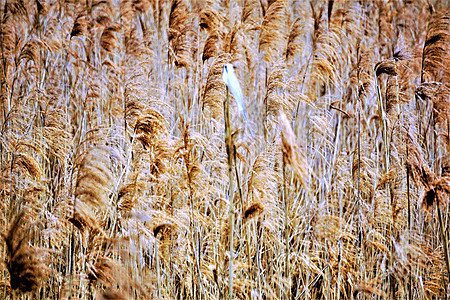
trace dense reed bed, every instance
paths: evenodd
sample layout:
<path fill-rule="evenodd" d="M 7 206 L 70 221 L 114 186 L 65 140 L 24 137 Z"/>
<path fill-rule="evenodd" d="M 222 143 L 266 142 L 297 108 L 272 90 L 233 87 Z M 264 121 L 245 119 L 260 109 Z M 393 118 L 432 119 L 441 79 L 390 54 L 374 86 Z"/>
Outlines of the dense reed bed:
<path fill-rule="evenodd" d="M 101 0 L 1 0 L 0 5 L 0 233 L 0 299 L 443 299 L 450 295 L 449 228 L 450 158 L 450 13 L 447 0 L 342 1 L 250 0 L 229 1 Z M 242 88 L 249 122 L 245 121 L 221 76 L 225 63 L 232 63 Z"/>

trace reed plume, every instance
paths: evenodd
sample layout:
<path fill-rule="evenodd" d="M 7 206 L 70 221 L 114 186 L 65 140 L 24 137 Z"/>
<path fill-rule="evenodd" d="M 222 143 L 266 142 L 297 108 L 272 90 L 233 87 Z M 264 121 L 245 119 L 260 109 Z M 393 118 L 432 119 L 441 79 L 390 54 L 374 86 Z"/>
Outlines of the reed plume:
<path fill-rule="evenodd" d="M 87 228 L 97 232 L 102 229 L 99 225 L 97 213 L 109 204 L 109 196 L 113 188 L 114 176 L 110 169 L 112 163 L 110 155 L 112 154 L 112 148 L 102 146 L 92 149 L 80 155 L 77 162 L 77 173 L 75 189 L 74 214 L 70 221 L 82 231 Z M 120 160 L 120 157 L 115 157 Z"/>
<path fill-rule="evenodd" d="M 6 233 L 2 233 L 2 237 L 6 243 L 7 257 L 6 263 L 10 276 L 10 287 L 14 290 L 18 289 L 22 293 L 32 292 L 37 290 L 46 280 L 50 273 L 50 270 L 44 262 L 42 255 L 42 251 L 28 245 L 30 237 L 28 233 L 26 233 L 29 229 L 23 227 L 23 223 L 26 222 L 25 217 L 25 212 L 21 212 L 13 219 Z"/>
<path fill-rule="evenodd" d="M 287 43 L 286 53 L 285 56 L 287 61 L 291 60 L 292 58 L 296 56 L 303 46 L 301 40 L 303 34 L 304 36 L 304 21 L 302 18 L 298 18 L 292 23 Z"/>
<path fill-rule="evenodd" d="M 222 102 L 225 96 L 226 92 L 226 86 L 222 79 L 222 74 L 223 68 L 226 63 L 230 61 L 230 56 L 227 54 L 217 56 L 210 68 L 207 79 L 206 84 L 204 88 L 203 95 L 203 108 L 208 108 L 211 112 L 213 118 L 218 118 L 222 113 Z"/>
<path fill-rule="evenodd" d="M 261 25 L 261 33 L 259 43 L 259 52 L 264 52 L 264 59 L 268 62 L 275 62 L 284 52 L 288 32 L 287 31 L 287 15 L 286 2 L 283 0 L 277 0 L 268 7 L 267 12 Z"/>
<path fill-rule="evenodd" d="M 450 43 L 450 25 L 449 16 L 450 12 L 446 11 L 442 12 L 437 12 L 433 13 L 428 24 L 426 39 L 423 48 L 421 78 L 421 83 L 429 81 L 437 81 L 449 84 L 450 74 L 450 70 L 446 61 L 450 57 L 447 50 Z"/>

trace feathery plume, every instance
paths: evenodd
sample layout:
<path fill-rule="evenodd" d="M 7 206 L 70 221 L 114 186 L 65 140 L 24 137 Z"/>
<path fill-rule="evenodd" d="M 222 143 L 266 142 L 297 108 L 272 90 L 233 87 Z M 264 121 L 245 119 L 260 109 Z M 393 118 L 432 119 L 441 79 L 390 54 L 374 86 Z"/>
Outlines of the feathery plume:
<path fill-rule="evenodd" d="M 245 222 L 261 214 L 264 210 L 264 208 L 262 204 L 258 202 L 251 205 L 246 209 L 245 209 L 243 218 Z"/>
<path fill-rule="evenodd" d="M 306 187 L 305 180 L 308 168 L 306 160 L 302 153 L 298 147 L 296 141 L 295 135 L 292 130 L 291 126 L 285 114 L 283 112 L 279 117 L 281 129 L 282 149 L 283 158 L 287 164 L 292 167 L 296 175 L 303 187 Z"/>
<path fill-rule="evenodd" d="M 450 46 L 450 9 L 449 11 L 437 12 L 433 13 L 428 25 L 427 33 L 422 56 L 421 84 L 428 81 L 436 81 L 450 84 L 450 69 L 448 61 L 450 59 L 450 55 L 448 50 Z"/>
<path fill-rule="evenodd" d="M 284 49 L 286 45 L 287 35 L 287 15 L 286 0 L 277 0 L 269 6 L 261 26 L 261 33 L 259 43 L 259 52 L 264 52 L 264 59 L 268 62 L 276 61 L 278 57 L 284 53 Z"/>
<path fill-rule="evenodd" d="M 12 221 L 6 234 L 1 234 L 7 245 L 7 260 L 6 262 L 8 270 L 10 274 L 10 285 L 13 290 L 17 289 L 24 293 L 37 290 L 46 280 L 49 274 L 49 269 L 44 263 L 40 251 L 28 245 L 29 236 L 24 232 L 30 229 L 24 229 L 22 225 L 25 217 L 25 213 L 21 212 Z"/>
<path fill-rule="evenodd" d="M 304 22 L 303 18 L 299 17 L 294 22 L 291 27 L 287 43 L 286 53 L 285 57 L 287 61 L 294 58 L 299 52 L 302 48 L 303 46 L 300 39 L 304 33 L 303 31 L 304 29 Z"/>
<path fill-rule="evenodd" d="M 229 62 L 231 58 L 229 54 L 224 54 L 217 56 L 211 65 L 208 74 L 206 83 L 203 94 L 203 108 L 207 107 L 210 109 L 213 118 L 217 118 L 222 115 L 223 107 L 223 100 L 226 96 L 226 87 L 225 83 L 222 78 L 223 74 L 223 69 L 226 63 L 230 63 Z"/>

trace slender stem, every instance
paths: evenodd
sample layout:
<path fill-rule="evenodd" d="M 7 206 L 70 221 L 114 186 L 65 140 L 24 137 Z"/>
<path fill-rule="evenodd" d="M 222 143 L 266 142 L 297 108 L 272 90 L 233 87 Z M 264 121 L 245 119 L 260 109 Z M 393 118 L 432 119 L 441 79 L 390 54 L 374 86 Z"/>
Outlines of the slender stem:
<path fill-rule="evenodd" d="M 159 249 L 158 245 L 159 241 L 157 240 L 155 244 L 155 254 L 157 273 L 157 297 L 160 298 L 161 296 L 160 292 L 161 290 L 161 275 L 159 257 L 159 252 L 158 254 Z"/>
<path fill-rule="evenodd" d="M 259 296 L 260 297 L 262 296 L 262 292 L 261 271 L 262 268 L 261 263 L 261 242 L 263 239 L 263 233 L 261 229 L 261 221 L 259 216 L 258 219 L 256 230 L 255 245 L 256 250 L 255 251 L 257 266 L 257 284 Z"/>
<path fill-rule="evenodd" d="M 290 279 L 291 281 L 290 275 L 289 268 L 290 270 L 289 261 L 289 234 L 290 236 L 289 229 L 289 211 L 287 199 L 286 173 L 286 160 L 283 154 L 282 164 L 283 162 L 283 193 L 282 191 L 283 198 L 285 218 L 285 274 L 287 282 L 287 299 L 290 299 Z"/>
<path fill-rule="evenodd" d="M 235 170 L 237 186 L 240 199 L 241 207 L 241 215 L 245 214 L 244 213 L 244 209 L 243 196 L 240 179 L 238 172 L 236 161 L 237 161 L 237 151 L 235 145 L 233 145 L 233 158 L 235 163 L 234 164 L 234 170 Z"/>
<path fill-rule="evenodd" d="M 243 196 L 240 179 L 238 171 L 236 162 L 237 160 L 237 153 L 236 148 L 233 144 L 233 158 L 235 163 L 234 166 L 236 176 L 237 186 L 239 194 L 241 206 L 241 216 L 243 216 L 245 211 L 244 204 Z M 249 237 L 249 233 L 250 231 L 248 227 L 242 229 L 245 230 L 246 238 L 246 249 L 248 261 L 248 265 L 250 269 L 251 267 L 251 259 L 250 250 Z M 247 293 L 248 291 L 248 296 L 251 300 L 251 287 L 249 287 Z M 249 273 L 249 278 L 251 281 L 251 270 Z"/>
<path fill-rule="evenodd" d="M 246 254 L 247 254 L 249 273 L 248 271 L 249 280 L 252 281 L 253 279 L 253 275 L 252 260 L 250 246 L 250 233 L 251 233 L 249 225 L 248 227 L 247 225 L 245 235 L 246 233 Z M 247 295 L 249 299 L 253 298 L 251 296 L 252 287 L 249 287 L 247 291 L 248 294 Z"/>
<path fill-rule="evenodd" d="M 233 271 L 234 249 L 233 243 L 234 223 L 234 201 L 233 196 L 234 192 L 233 185 L 233 168 L 232 141 L 231 126 L 229 108 L 229 92 L 227 87 L 227 94 L 225 102 L 224 100 L 225 136 L 225 140 L 227 152 L 228 162 L 229 188 L 228 194 L 229 206 L 229 238 L 230 242 L 229 251 L 229 292 L 228 299 L 233 299 Z"/>
<path fill-rule="evenodd" d="M 407 195 L 408 215 L 408 231 L 410 234 L 411 230 L 411 209 L 410 190 L 410 176 L 408 170 L 406 175 L 407 187 Z M 409 292 L 408 299 L 412 300 L 412 272 L 411 265 L 409 265 L 409 273 L 408 292 Z M 410 159 L 409 158 L 409 151 L 407 146 L 406 148 L 406 160 Z"/>
<path fill-rule="evenodd" d="M 450 283 L 450 263 L 448 253 L 448 244 L 447 237 L 444 230 L 440 207 L 439 201 L 437 201 L 437 206 L 438 218 L 440 230 L 441 237 L 443 246 L 445 259 L 447 271 L 448 279 Z M 447 284 L 444 284 L 445 292 L 446 296 L 447 294 Z"/>
<path fill-rule="evenodd" d="M 202 275 L 199 260 L 200 262 L 200 256 L 198 244 L 199 239 L 198 232 L 197 223 L 195 218 L 194 209 L 194 204 L 192 183 L 191 170 L 189 140 L 188 126 L 184 124 L 184 144 L 186 152 L 185 158 L 185 162 L 188 180 L 189 192 L 190 214 L 190 231 L 192 235 L 192 246 L 194 255 L 195 263 L 196 267 L 193 267 L 194 272 L 193 273 L 197 272 L 197 283 L 201 294 L 203 295 L 204 292 L 203 289 Z"/>

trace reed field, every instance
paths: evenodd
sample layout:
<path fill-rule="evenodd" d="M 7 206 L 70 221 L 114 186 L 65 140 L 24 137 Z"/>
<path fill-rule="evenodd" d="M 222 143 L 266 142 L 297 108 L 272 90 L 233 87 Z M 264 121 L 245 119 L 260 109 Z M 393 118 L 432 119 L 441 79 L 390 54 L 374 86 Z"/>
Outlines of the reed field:
<path fill-rule="evenodd" d="M 446 0 L 240 0 L 236 1 L 182 0 L 0 0 L 0 299 L 445 299 L 450 297 L 449 227 L 450 163 L 450 3 Z M 232 64 L 242 91 L 247 120 L 223 77 L 224 67 Z"/>

